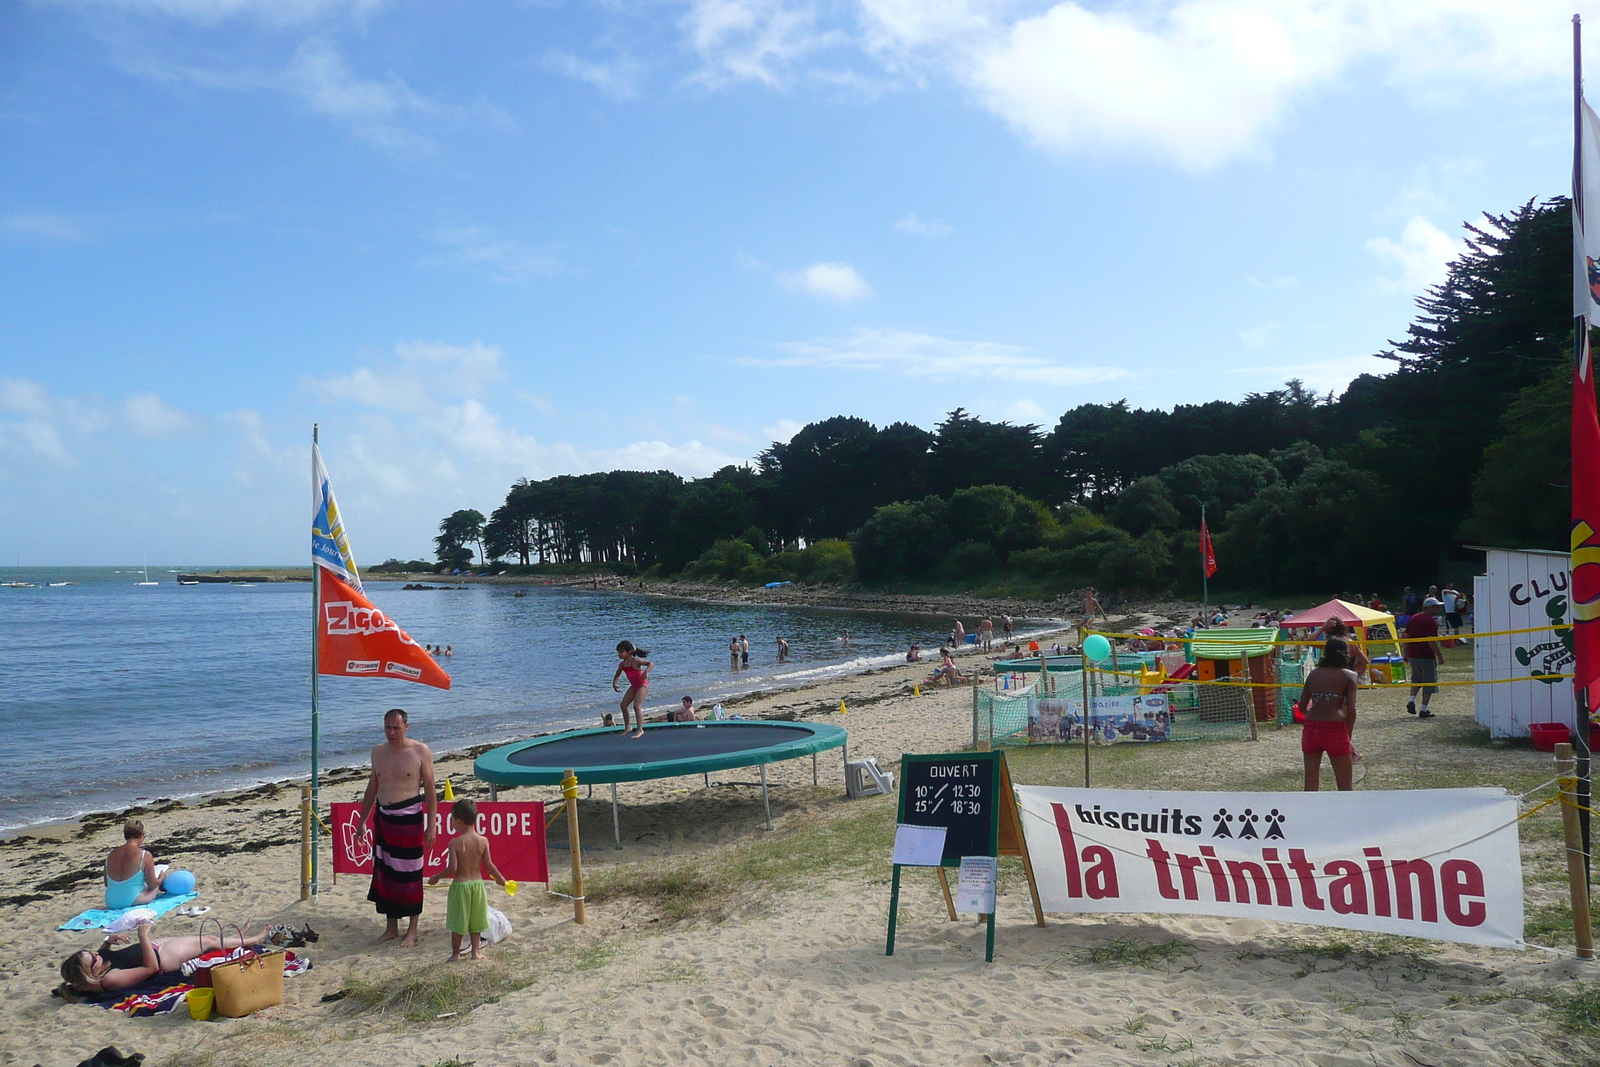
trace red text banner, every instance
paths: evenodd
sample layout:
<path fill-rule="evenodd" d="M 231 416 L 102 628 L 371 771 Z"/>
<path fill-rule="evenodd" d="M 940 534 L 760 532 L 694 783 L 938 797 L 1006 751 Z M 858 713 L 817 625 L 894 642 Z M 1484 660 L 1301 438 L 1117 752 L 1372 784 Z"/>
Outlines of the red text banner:
<path fill-rule="evenodd" d="M 1146 792 L 1017 786 L 1016 791 L 1041 902 L 1048 912 L 1187 913 L 1295 922 L 1493 946 L 1522 947 L 1524 914 L 1515 797 L 1491 788 L 1335 793 Z"/>
<path fill-rule="evenodd" d="M 548 883 L 548 863 L 545 830 L 545 813 L 543 802 L 484 802 L 478 804 L 477 829 L 490 841 L 491 859 L 507 879 L 523 882 Z M 333 803 L 331 817 L 334 869 L 337 874 L 370 874 L 372 870 L 372 841 L 370 829 L 361 823 L 359 803 Z M 449 817 L 455 803 L 443 800 L 438 806 L 438 826 L 435 844 L 425 859 L 425 874 L 429 877 L 444 871 L 448 844 L 455 834 Z"/>

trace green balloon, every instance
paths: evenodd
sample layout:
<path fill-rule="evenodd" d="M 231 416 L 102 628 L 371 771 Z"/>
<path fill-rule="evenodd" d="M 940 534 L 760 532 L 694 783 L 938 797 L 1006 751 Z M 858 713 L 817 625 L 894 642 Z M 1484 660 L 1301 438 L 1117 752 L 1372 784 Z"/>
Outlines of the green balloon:
<path fill-rule="evenodd" d="M 1084 640 L 1083 651 L 1086 656 L 1097 663 L 1102 662 L 1110 656 L 1112 651 L 1110 641 L 1104 636 L 1097 634 L 1092 634 Z"/>

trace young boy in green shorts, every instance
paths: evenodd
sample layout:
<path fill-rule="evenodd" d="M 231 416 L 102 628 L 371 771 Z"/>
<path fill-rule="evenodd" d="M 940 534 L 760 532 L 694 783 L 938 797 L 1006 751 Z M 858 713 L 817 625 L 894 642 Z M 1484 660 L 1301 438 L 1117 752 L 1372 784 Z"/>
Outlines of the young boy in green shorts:
<path fill-rule="evenodd" d="M 489 927 L 487 899 L 483 878 L 485 874 L 503 887 L 507 881 L 492 861 L 489 842 L 476 830 L 477 806 L 470 800 L 457 800 L 450 815 L 455 836 L 449 843 L 446 870 L 430 878 L 430 884 L 437 884 L 443 876 L 452 878 L 447 907 L 447 926 L 452 936 L 451 961 L 460 958 L 463 935 L 470 935 L 471 960 L 483 960 L 482 935 Z"/>

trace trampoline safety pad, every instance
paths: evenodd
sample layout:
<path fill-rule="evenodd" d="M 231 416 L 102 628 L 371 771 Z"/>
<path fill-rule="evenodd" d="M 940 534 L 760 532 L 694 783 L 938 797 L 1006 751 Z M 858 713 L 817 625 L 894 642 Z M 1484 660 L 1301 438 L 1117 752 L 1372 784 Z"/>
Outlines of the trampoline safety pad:
<path fill-rule="evenodd" d="M 474 763 L 474 776 L 494 786 L 559 785 L 566 769 L 574 769 L 580 781 L 591 784 L 641 781 L 784 761 L 844 746 L 848 735 L 843 728 L 817 723 L 756 721 L 715 721 L 707 722 L 647 724 L 643 738 L 626 738 L 621 728 L 588 729 L 508 744 L 482 754 Z"/>

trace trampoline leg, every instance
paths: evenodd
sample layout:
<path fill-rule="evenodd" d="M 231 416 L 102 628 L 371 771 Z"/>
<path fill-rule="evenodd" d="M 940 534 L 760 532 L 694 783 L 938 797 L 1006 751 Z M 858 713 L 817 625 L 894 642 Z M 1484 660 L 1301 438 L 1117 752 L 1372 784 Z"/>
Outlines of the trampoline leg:
<path fill-rule="evenodd" d="M 617 784 L 613 781 L 611 788 L 613 815 L 615 849 L 620 851 L 622 847 L 620 840 L 620 823 L 618 811 Z"/>
<path fill-rule="evenodd" d="M 497 786 L 493 784 L 490 784 L 489 793 L 490 791 L 490 802 L 494 802 L 497 801 Z"/>
<path fill-rule="evenodd" d="M 763 799 L 766 821 L 766 829 L 769 831 L 773 830 L 770 813 L 770 806 L 767 783 L 766 764 L 760 765 L 762 791 L 763 789 Z"/>
<path fill-rule="evenodd" d="M 709 789 L 709 772 L 703 772 L 703 775 L 705 788 Z"/>
<path fill-rule="evenodd" d="M 818 757 L 817 753 L 813 753 L 813 784 L 815 788 L 819 784 L 818 761 Z"/>

